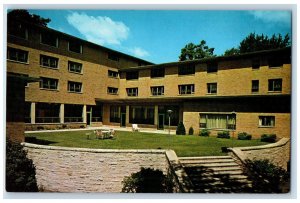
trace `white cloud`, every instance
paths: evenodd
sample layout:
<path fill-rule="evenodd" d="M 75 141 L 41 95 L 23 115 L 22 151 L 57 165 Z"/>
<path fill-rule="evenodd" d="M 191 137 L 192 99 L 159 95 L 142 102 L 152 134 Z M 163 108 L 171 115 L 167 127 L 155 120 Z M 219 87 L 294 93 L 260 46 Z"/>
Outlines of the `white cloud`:
<path fill-rule="evenodd" d="M 255 17 L 255 19 L 261 20 L 267 23 L 291 23 L 291 12 L 287 11 L 270 11 L 272 10 L 266 11 L 262 11 L 259 10 L 255 11 L 250 11 L 249 13 Z"/>
<path fill-rule="evenodd" d="M 149 53 L 145 50 L 139 47 L 133 47 L 135 48 L 130 48 L 129 51 L 130 52 L 135 56 L 138 57 L 144 57 L 149 56 Z"/>
<path fill-rule="evenodd" d="M 111 18 L 104 16 L 96 16 L 98 17 L 90 16 L 86 15 L 88 14 L 82 13 L 73 12 L 67 16 L 67 20 L 69 24 L 70 24 L 75 28 L 89 41 L 102 45 L 106 44 L 111 45 L 120 45 L 122 40 L 126 40 L 129 34 L 130 29 L 122 22 L 113 21 Z"/>

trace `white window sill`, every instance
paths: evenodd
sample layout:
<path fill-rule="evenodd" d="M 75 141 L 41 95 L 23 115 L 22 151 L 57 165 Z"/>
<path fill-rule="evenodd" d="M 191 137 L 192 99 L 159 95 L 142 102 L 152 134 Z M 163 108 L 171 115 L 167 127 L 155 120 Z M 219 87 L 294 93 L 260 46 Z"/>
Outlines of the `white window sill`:
<path fill-rule="evenodd" d="M 57 68 L 48 66 L 40 65 L 40 67 L 49 69 L 58 70 L 59 70 L 58 66 Z"/>
<path fill-rule="evenodd" d="M 7 59 L 7 61 L 14 62 L 14 63 L 18 63 L 22 64 L 29 65 L 29 62 L 23 62 L 9 59 Z"/>
<path fill-rule="evenodd" d="M 68 93 L 83 94 L 83 92 L 78 92 L 68 91 Z"/>
<path fill-rule="evenodd" d="M 40 90 L 53 91 L 58 92 L 60 90 L 58 89 L 52 89 L 44 88 L 40 88 Z"/>
<path fill-rule="evenodd" d="M 83 75 L 83 73 L 81 72 L 67 71 L 70 73 L 78 74 L 79 75 Z"/>

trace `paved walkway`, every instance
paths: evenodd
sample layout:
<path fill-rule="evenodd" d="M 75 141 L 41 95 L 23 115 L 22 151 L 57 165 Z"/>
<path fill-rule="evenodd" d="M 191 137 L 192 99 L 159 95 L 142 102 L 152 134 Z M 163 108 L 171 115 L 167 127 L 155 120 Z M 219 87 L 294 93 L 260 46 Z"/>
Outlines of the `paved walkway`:
<path fill-rule="evenodd" d="M 65 129 L 49 130 L 45 130 L 29 131 L 25 131 L 25 133 L 33 133 L 50 132 L 58 132 L 75 131 L 85 131 L 90 130 L 109 129 L 113 129 L 116 131 L 132 131 L 132 128 L 130 127 L 124 127 L 112 126 L 104 125 L 100 127 L 90 127 L 90 126 L 86 128 L 70 129 Z M 151 128 L 140 128 L 140 132 L 150 133 L 165 134 L 169 134 L 169 133 L 168 129 L 163 130 L 159 130 Z M 170 133 L 171 134 L 175 135 L 176 134 L 176 130 L 171 130 Z"/>

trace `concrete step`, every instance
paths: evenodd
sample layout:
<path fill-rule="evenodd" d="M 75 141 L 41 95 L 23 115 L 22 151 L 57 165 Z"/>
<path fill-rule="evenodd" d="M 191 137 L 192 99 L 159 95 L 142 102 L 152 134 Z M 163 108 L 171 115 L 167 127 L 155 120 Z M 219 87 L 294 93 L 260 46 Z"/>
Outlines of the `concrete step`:
<path fill-rule="evenodd" d="M 199 164 L 214 163 L 227 163 L 231 162 L 230 163 L 234 162 L 235 163 L 233 159 L 205 159 L 201 160 L 203 159 L 199 160 L 196 159 L 192 160 L 181 160 L 179 161 L 183 164 Z"/>
<path fill-rule="evenodd" d="M 203 166 L 201 167 L 214 168 L 229 167 L 237 166 L 236 167 L 240 166 L 237 163 L 233 162 L 227 162 L 223 163 L 184 163 L 183 166 L 186 167 L 199 167 Z"/>
<path fill-rule="evenodd" d="M 232 159 L 232 157 L 230 156 L 201 156 L 197 157 L 178 157 L 179 160 L 201 160 L 210 159 L 208 160 L 213 159 Z"/>

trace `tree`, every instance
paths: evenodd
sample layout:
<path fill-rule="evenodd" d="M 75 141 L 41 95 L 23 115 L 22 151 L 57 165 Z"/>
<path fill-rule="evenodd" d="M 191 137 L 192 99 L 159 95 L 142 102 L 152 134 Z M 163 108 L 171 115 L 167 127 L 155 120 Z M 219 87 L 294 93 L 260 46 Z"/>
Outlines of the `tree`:
<path fill-rule="evenodd" d="M 179 61 L 193 60 L 198 59 L 214 57 L 216 55 L 213 55 L 214 49 L 215 48 L 210 48 L 206 45 L 206 41 L 202 40 L 199 45 L 196 45 L 192 43 L 187 44 L 184 48 L 181 49 L 181 53 L 179 57 Z"/>
<path fill-rule="evenodd" d="M 6 190 L 9 192 L 38 192 L 38 188 L 37 183 L 35 176 L 36 174 L 35 167 L 32 160 L 27 158 L 26 153 L 21 145 L 7 140 L 6 143 Z"/>
<path fill-rule="evenodd" d="M 246 38 L 241 41 L 239 47 L 237 48 L 233 48 L 226 50 L 224 54 L 225 56 L 234 55 L 245 53 L 260 51 L 265 50 L 276 49 L 283 48 L 287 47 L 291 45 L 290 38 L 288 34 L 286 34 L 284 38 L 279 33 L 277 37 L 274 33 L 271 38 L 264 34 L 258 35 L 254 33 L 250 33 Z"/>
<path fill-rule="evenodd" d="M 47 24 L 52 20 L 48 18 L 43 18 L 38 15 L 34 14 L 30 14 L 27 10 L 21 9 L 16 9 L 8 12 L 8 23 L 12 23 L 17 20 L 18 21 L 25 21 L 34 24 L 42 26 L 47 27 Z"/>
<path fill-rule="evenodd" d="M 176 131 L 176 135 L 186 135 L 186 132 L 185 127 L 182 121 L 180 121 L 177 127 Z"/>

